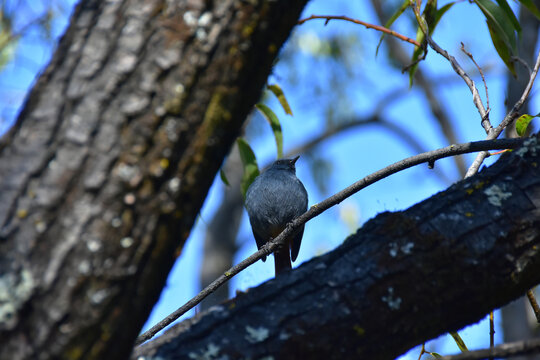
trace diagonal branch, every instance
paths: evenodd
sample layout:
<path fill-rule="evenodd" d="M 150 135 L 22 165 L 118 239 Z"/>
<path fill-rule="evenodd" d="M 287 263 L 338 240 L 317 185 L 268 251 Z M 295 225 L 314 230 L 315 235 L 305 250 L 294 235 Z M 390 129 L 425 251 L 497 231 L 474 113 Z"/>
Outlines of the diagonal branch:
<path fill-rule="evenodd" d="M 493 126 L 489 123 L 488 114 L 484 106 L 480 97 L 479 92 L 474 82 L 464 70 L 454 57 L 450 55 L 447 51 L 441 48 L 432 38 L 430 34 L 426 23 L 420 14 L 416 6 L 411 4 L 416 17 L 418 23 L 425 36 L 425 38 L 431 48 L 448 60 L 457 74 L 463 79 L 469 88 L 473 96 L 473 101 L 478 110 L 482 120 L 482 124 L 487 134 Z"/>
<path fill-rule="evenodd" d="M 514 121 L 519 115 L 519 111 L 528 97 L 540 68 L 540 52 L 539 50 L 536 60 L 535 65 L 529 79 L 528 83 L 523 92 L 519 100 L 514 105 L 512 109 L 508 113 L 500 124 L 496 128 L 492 128 L 485 140 L 496 139 L 508 125 Z M 468 170 L 466 176 L 467 177 L 474 175 L 477 171 L 487 156 L 487 152 L 480 152 L 477 156 Z"/>

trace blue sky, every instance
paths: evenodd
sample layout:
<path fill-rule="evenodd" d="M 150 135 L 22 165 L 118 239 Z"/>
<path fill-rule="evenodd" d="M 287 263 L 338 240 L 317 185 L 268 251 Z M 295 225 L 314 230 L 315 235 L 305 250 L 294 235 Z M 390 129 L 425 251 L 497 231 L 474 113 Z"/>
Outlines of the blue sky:
<path fill-rule="evenodd" d="M 384 52 L 375 57 L 375 49 L 381 33 L 350 23 L 334 21 L 325 26 L 323 21 L 316 19 L 296 28 L 297 45 L 308 52 L 321 39 L 334 35 L 353 35 L 361 39 L 360 46 L 348 54 L 354 70 L 342 80 L 348 96 L 342 104 L 338 98 L 331 103 L 342 116 L 366 115 L 373 111 L 373 104 L 399 88 L 404 90 L 381 114 L 385 119 L 406 128 L 417 137 L 428 150 L 449 145 L 434 121 L 421 93 L 414 88 L 408 90 L 408 76 L 390 68 Z M 425 166 L 418 166 L 372 185 L 308 223 L 296 266 L 339 245 L 351 231 L 344 218 L 349 216 L 358 226 L 382 211 L 402 210 L 446 188 L 451 183 L 442 181 Z M 415 153 L 408 145 L 394 135 L 375 125 L 353 129 L 326 141 L 316 150 L 332 162 L 332 169 L 328 174 L 328 192 L 318 190 L 302 154 L 297 164 L 297 173 L 307 188 L 311 206 L 374 171 Z M 459 50 L 462 40 L 481 66 L 490 69 L 487 73 L 492 122 L 497 125 L 506 112 L 503 106 L 505 89 L 504 66 L 492 48 L 484 20 L 478 9 L 466 1 L 455 5 L 442 20 L 435 34 L 435 40 L 457 58 L 466 70 L 470 70 L 482 95 L 485 91 L 474 67 Z M 285 152 L 319 133 L 325 122 L 325 115 L 310 95 L 314 86 L 322 86 L 323 91 L 333 91 L 333 87 L 324 85 L 330 76 L 329 70 L 309 54 L 300 52 L 288 63 L 278 63 L 269 81 L 281 84 L 293 109 L 294 117 L 285 115 L 275 100 L 268 103 L 281 119 L 284 137 Z M 224 185 L 218 177 L 214 182 L 193 232 L 168 279 L 167 285 L 147 324 L 147 328 L 178 308 L 199 291 L 198 279 L 205 228 L 219 203 Z M 431 51 L 421 67 L 440 84 L 435 89 L 451 115 L 451 119 L 461 142 L 485 139 L 478 114 L 472 102 L 470 92 L 445 59 Z M 15 116 L 29 86 L 50 55 L 50 49 L 34 36 L 22 40 L 17 57 L 0 75 L 0 134 L 5 131 Z M 364 2 L 339 1 L 327 2 L 314 0 L 308 3 L 303 15 L 346 15 L 369 22 L 378 23 L 370 7 Z M 257 135 L 252 137 L 251 144 L 261 165 L 276 159 L 275 143 L 269 127 L 260 116 L 255 116 L 250 126 Z M 259 261 L 232 280 L 233 292 L 255 286 L 273 276 L 273 261 L 263 263 Z M 471 349 L 489 346 L 489 330 L 485 321 L 460 332 Z M 257 250 L 246 217 L 238 235 L 239 251 L 234 261 L 238 262 Z M 459 351 L 453 342 L 443 335 L 434 346 L 439 353 L 448 354 Z M 436 162 L 436 170 L 441 169 L 455 181 L 460 180 L 450 159 Z M 407 21 L 398 21 L 394 28 L 414 39 L 415 31 Z M 53 26 L 55 36 L 59 35 L 66 23 L 66 16 L 58 17 Z M 533 90 L 533 113 L 540 112 L 538 90 Z M 417 348 L 402 358 L 418 359 Z M 300 85 L 287 82 L 292 75 L 298 77 Z M 468 166 L 474 156 L 466 156 Z M 500 342 L 500 330 L 496 340 Z"/>

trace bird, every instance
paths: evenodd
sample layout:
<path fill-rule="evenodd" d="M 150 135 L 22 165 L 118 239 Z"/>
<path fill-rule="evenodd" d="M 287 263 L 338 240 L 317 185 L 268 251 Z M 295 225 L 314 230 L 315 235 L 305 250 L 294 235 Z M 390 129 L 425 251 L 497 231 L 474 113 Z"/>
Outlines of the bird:
<path fill-rule="evenodd" d="M 303 183 L 296 177 L 296 169 L 295 164 L 300 156 L 290 159 L 278 159 L 265 171 L 254 180 L 247 190 L 245 204 L 254 236 L 258 249 L 279 235 L 290 221 L 307 211 L 308 195 Z M 284 246 L 277 249 L 274 253 L 275 275 L 280 274 L 292 268 L 291 260 L 295 261 L 298 255 L 304 230 L 303 224 L 296 234 L 287 239 Z M 261 259 L 266 261 L 266 256 Z"/>

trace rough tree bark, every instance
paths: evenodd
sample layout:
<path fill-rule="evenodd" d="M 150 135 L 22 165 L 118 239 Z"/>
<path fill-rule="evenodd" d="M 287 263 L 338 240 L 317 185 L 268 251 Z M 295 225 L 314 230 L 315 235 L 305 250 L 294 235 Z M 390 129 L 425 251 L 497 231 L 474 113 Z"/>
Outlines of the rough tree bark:
<path fill-rule="evenodd" d="M 51 62 L 31 92 L 14 128 L 1 140 L 0 155 L 0 359 L 90 358 L 101 359 L 122 359 L 129 355 L 134 340 L 158 296 L 175 259 L 180 253 L 213 179 L 247 115 L 258 98 L 279 49 L 294 25 L 306 0 L 279 1 L 129 0 L 117 1 L 83 0 L 79 4 Z"/>
<path fill-rule="evenodd" d="M 135 354 L 171 359 L 200 358 L 261 358 L 265 356 L 282 359 L 392 359 L 415 345 L 449 331 L 453 331 L 479 320 L 491 310 L 507 303 L 540 282 L 540 139 L 538 135 L 512 154 L 503 156 L 496 164 L 405 211 L 381 214 L 366 224 L 334 251 L 314 259 L 224 304 L 177 325 L 161 337 L 138 348 Z"/>

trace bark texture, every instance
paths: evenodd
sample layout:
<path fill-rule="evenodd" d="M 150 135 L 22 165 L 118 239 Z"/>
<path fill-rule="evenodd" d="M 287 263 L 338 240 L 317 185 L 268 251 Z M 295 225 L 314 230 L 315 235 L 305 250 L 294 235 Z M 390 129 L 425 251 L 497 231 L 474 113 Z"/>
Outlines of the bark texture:
<path fill-rule="evenodd" d="M 213 179 L 248 113 L 258 98 L 278 51 L 292 29 L 306 0 L 278 1 L 129 0 L 117 1 L 83 0 L 79 4 L 51 62 L 31 92 L 14 128 L 3 138 L 0 149 L 0 359 L 45 359 L 50 358 L 123 359 L 130 353 L 133 341 L 161 291 L 174 260 L 180 253 Z"/>
<path fill-rule="evenodd" d="M 138 348 L 135 354 L 170 359 L 199 358 L 257 359 L 267 356 L 282 359 L 392 359 L 419 343 L 478 321 L 490 311 L 522 295 L 526 290 L 540 282 L 540 142 L 538 136 L 527 141 L 525 146 L 501 158 L 496 164 L 405 211 L 381 214 L 366 224 L 334 251 L 314 259 L 226 303 L 179 324 L 161 337 Z"/>

